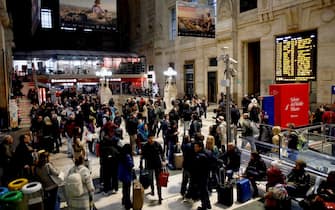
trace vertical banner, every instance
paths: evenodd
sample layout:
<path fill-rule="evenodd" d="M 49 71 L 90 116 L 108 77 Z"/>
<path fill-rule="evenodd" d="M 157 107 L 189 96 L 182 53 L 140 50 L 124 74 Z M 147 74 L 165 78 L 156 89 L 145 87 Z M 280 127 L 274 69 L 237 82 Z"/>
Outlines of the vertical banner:
<path fill-rule="evenodd" d="M 191 36 L 196 37 L 215 38 L 215 25 L 214 10 L 211 6 L 197 3 L 191 2 L 178 1 L 176 5 L 176 10 L 178 29 L 178 36 Z"/>
<path fill-rule="evenodd" d="M 13 129 L 17 128 L 18 126 L 18 108 L 16 99 L 10 99 L 9 104 L 10 123 L 10 128 Z"/>

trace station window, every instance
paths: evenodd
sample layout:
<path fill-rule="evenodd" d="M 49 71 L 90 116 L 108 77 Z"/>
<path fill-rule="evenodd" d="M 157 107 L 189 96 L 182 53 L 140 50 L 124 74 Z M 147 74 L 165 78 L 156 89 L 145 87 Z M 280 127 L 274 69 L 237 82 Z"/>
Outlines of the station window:
<path fill-rule="evenodd" d="M 211 57 L 213 58 L 209 58 L 209 66 L 217 66 L 217 58 L 215 57 Z"/>
<path fill-rule="evenodd" d="M 51 29 L 52 27 L 52 13 L 50 9 L 41 9 L 41 27 L 44 28 Z"/>
<path fill-rule="evenodd" d="M 258 8 L 257 7 L 257 0 L 240 0 L 240 13 L 245 12 L 250 10 Z"/>
<path fill-rule="evenodd" d="M 175 40 L 177 34 L 177 30 L 176 15 L 176 9 L 174 8 L 173 7 L 170 11 L 170 40 Z"/>

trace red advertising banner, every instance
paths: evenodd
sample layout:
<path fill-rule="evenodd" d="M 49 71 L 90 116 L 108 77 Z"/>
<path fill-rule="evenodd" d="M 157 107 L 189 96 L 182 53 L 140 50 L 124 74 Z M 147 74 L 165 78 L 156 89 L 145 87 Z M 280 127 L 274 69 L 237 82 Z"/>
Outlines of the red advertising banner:
<path fill-rule="evenodd" d="M 287 123 L 292 123 L 296 126 L 301 126 L 309 124 L 309 84 L 294 83 L 296 84 L 278 84 L 270 85 L 269 88 L 270 95 L 274 95 L 275 125 L 283 127 L 287 127 Z"/>

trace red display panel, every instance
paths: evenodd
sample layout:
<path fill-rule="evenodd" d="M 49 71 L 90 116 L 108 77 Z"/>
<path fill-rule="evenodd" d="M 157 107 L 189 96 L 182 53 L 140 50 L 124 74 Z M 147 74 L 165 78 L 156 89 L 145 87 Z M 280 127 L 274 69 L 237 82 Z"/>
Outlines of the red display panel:
<path fill-rule="evenodd" d="M 275 118 L 274 120 L 276 125 L 286 128 L 289 123 L 293 123 L 297 126 L 301 126 L 309 124 L 309 84 L 304 84 L 296 83 L 294 84 L 275 84 L 269 86 L 269 94 L 274 96 L 274 100 Z"/>

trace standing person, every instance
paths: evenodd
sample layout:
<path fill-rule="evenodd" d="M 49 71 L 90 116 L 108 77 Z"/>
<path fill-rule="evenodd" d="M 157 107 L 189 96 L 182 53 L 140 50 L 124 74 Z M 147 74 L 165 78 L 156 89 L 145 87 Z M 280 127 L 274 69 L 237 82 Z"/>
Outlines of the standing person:
<path fill-rule="evenodd" d="M 67 200 L 68 208 L 70 210 L 89 210 L 90 208 L 90 202 L 93 201 L 93 197 L 95 189 L 94 187 L 92 178 L 89 169 L 84 166 L 84 158 L 81 154 L 77 159 L 73 160 L 75 165 L 69 170 L 68 176 L 69 176 L 74 173 L 78 173 L 80 174 L 83 188 L 83 194 L 79 196 L 75 196 L 71 197 L 72 196 L 67 196 Z"/>
<path fill-rule="evenodd" d="M 189 136 L 187 135 L 186 134 L 183 138 L 182 146 L 181 147 L 183 154 L 183 160 L 184 158 L 183 165 L 182 180 L 180 193 L 182 196 L 184 200 L 184 198 L 188 199 L 192 198 L 192 193 L 195 193 L 191 190 L 191 173 L 193 165 L 194 155 L 195 157 L 194 147 Z M 187 186 L 188 184 L 188 188 Z"/>
<path fill-rule="evenodd" d="M 196 141 L 194 144 L 195 159 L 193 160 L 194 162 L 192 173 L 192 178 L 194 182 L 198 187 L 198 188 L 200 195 L 201 205 L 196 209 L 200 210 L 204 210 L 211 209 L 211 204 L 209 199 L 208 184 L 209 175 L 210 169 L 210 163 L 208 155 L 205 151 L 204 148 L 203 142 Z"/>
<path fill-rule="evenodd" d="M 135 155 L 137 154 L 136 150 L 136 146 L 137 132 L 138 120 L 135 113 L 132 113 L 130 116 L 130 117 L 127 122 L 127 131 L 129 135 L 130 141 L 131 147 L 132 145 L 132 151 L 133 155 Z"/>
<path fill-rule="evenodd" d="M 118 165 L 120 152 L 121 148 L 118 145 L 119 137 L 118 139 L 115 135 L 111 138 L 104 138 L 104 139 L 101 144 L 100 148 L 101 152 L 101 164 L 103 169 L 102 172 L 103 184 L 104 182 L 103 189 L 104 195 L 109 195 L 110 193 L 114 193 L 118 191 Z"/>
<path fill-rule="evenodd" d="M 223 152 L 225 152 L 225 147 L 227 139 L 227 125 L 225 121 L 223 116 L 219 116 L 217 119 L 218 126 L 217 124 L 216 132 L 218 136 L 218 141 L 216 142 L 216 146 Z"/>
<path fill-rule="evenodd" d="M 261 157 L 257 152 L 252 152 L 250 158 L 250 160 L 246 169 L 245 174 L 248 179 L 249 179 L 254 191 L 253 192 L 253 197 L 257 197 L 258 195 L 258 189 L 256 183 L 256 182 L 265 178 L 267 169 L 264 161 Z"/>
<path fill-rule="evenodd" d="M 44 209 L 48 209 L 52 210 L 53 209 L 58 210 L 60 209 L 59 202 L 57 202 L 58 196 L 57 191 L 58 193 L 58 185 L 54 182 L 50 176 L 58 176 L 60 172 L 53 165 L 49 160 L 49 153 L 47 152 L 43 152 L 39 155 L 39 159 L 35 171 L 37 178 L 41 183 L 43 187 L 44 193 Z"/>
<path fill-rule="evenodd" d="M 14 141 L 12 136 L 10 135 L 5 135 L 3 141 L 0 145 L 0 186 L 6 186 L 13 177 L 14 175 L 14 170 L 13 161 L 14 153 L 13 146 L 12 146 Z"/>
<path fill-rule="evenodd" d="M 134 177 L 132 177 L 132 172 L 134 165 L 134 161 L 132 155 L 131 145 L 129 144 L 125 144 L 121 149 L 119 166 L 118 171 L 118 177 L 119 179 L 122 183 L 122 205 L 124 205 L 125 209 L 128 210 L 133 207 L 130 199 L 130 195 L 131 183 Z"/>
<path fill-rule="evenodd" d="M 175 148 L 178 142 L 178 136 L 179 132 L 178 129 L 177 124 L 175 121 L 171 121 L 173 122 L 170 122 L 170 126 L 168 127 L 167 134 L 168 150 L 168 165 L 170 169 L 174 169 L 175 168 L 174 163 L 174 156 Z"/>
<path fill-rule="evenodd" d="M 192 114 L 192 111 L 190 105 L 188 101 L 187 100 L 184 104 L 182 116 L 183 116 L 183 120 L 184 124 L 183 123 L 184 129 L 183 128 L 184 132 L 184 135 L 186 135 L 186 131 L 188 131 L 190 127 L 190 123 Z"/>
<path fill-rule="evenodd" d="M 20 177 L 23 177 L 30 178 L 32 174 L 31 173 L 31 168 L 34 162 L 33 156 L 34 150 L 30 145 L 31 144 L 31 140 L 30 135 L 26 134 L 22 134 L 19 138 L 19 143 L 17 147 L 16 148 L 14 158 L 17 175 Z"/>
<path fill-rule="evenodd" d="M 245 148 L 247 141 L 250 145 L 252 153 L 257 151 L 256 149 L 255 140 L 253 136 L 253 130 L 251 125 L 251 121 L 249 119 L 249 114 L 247 113 L 243 113 L 243 118 L 241 122 L 240 122 L 242 129 L 242 136 L 243 138 L 241 147 L 244 148 Z"/>
<path fill-rule="evenodd" d="M 293 161 L 296 161 L 298 156 L 298 145 L 299 141 L 298 134 L 294 129 L 295 127 L 293 123 L 290 123 L 288 126 L 287 144 L 288 152 L 287 150 L 288 156 L 288 158 Z"/>
<path fill-rule="evenodd" d="M 68 120 L 66 121 L 65 128 L 65 134 L 67 141 L 67 153 L 68 157 L 73 157 L 73 150 L 72 148 L 73 138 L 74 132 L 73 134 L 74 129 L 77 125 L 76 124 L 75 117 L 74 113 L 71 113 Z"/>
<path fill-rule="evenodd" d="M 163 153 L 167 155 L 165 156 L 168 156 L 168 149 L 167 132 L 170 125 L 170 119 L 169 115 L 166 114 L 164 117 L 164 119 L 160 122 L 160 126 L 157 133 L 156 137 L 158 138 L 160 132 L 162 129 L 163 146 Z"/>
<path fill-rule="evenodd" d="M 51 118 L 52 124 L 52 134 L 53 140 L 55 144 L 56 147 L 54 152 L 57 153 L 59 153 L 59 148 L 62 144 L 60 134 L 60 126 L 59 122 L 57 118 L 57 114 L 52 114 L 52 120 Z"/>
<path fill-rule="evenodd" d="M 159 184 L 159 175 L 162 169 L 166 165 L 162 147 L 159 143 L 154 140 L 154 134 L 150 133 L 148 138 L 148 142 L 143 146 L 142 151 L 142 155 L 141 159 L 145 159 L 146 161 L 146 168 L 150 170 L 150 174 L 152 178 L 151 189 L 151 195 L 154 195 L 154 181 L 153 176 L 155 175 L 156 184 L 159 202 L 160 205 L 162 202 L 161 186 Z"/>

